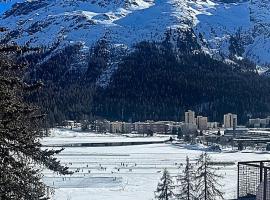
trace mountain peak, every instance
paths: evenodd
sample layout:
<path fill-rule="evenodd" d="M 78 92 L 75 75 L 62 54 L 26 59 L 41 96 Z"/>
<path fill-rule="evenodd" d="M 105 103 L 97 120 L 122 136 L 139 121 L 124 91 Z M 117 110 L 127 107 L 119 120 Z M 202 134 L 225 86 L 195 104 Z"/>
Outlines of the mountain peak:
<path fill-rule="evenodd" d="M 139 41 L 162 41 L 165 37 L 165 33 L 169 30 L 183 30 L 192 29 L 205 52 L 217 57 L 221 56 L 226 57 L 233 56 L 232 54 L 239 56 L 248 58 L 260 65 L 269 63 L 269 56 L 268 47 L 270 43 L 268 35 L 269 33 L 269 21 L 270 15 L 267 2 L 256 0 L 251 1 L 239 0 L 167 0 L 163 1 L 159 0 L 57 0 L 45 0 L 41 1 L 28 1 L 16 4 L 2 16 L 0 25 L 9 31 L 0 34 L 5 42 L 14 41 L 22 45 L 27 44 L 31 46 L 46 46 L 50 48 L 57 43 L 59 50 L 68 45 L 76 43 L 82 43 L 88 48 L 92 46 L 101 38 L 106 34 L 111 43 L 116 45 L 120 44 L 130 48 Z M 233 37 L 238 37 L 239 44 L 231 44 Z"/>

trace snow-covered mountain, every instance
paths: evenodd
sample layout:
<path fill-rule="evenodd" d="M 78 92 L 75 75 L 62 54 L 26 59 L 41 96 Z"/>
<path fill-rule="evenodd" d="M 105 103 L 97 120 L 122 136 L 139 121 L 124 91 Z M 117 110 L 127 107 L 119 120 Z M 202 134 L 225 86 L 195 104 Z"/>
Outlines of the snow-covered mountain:
<path fill-rule="evenodd" d="M 265 65 L 269 64 L 270 52 L 270 5 L 267 0 L 156 0 L 41 0 L 29 0 L 22 3 L 14 4 L 12 8 L 6 11 L 2 16 L 0 20 L 0 27 L 4 27 L 6 31 L 0 34 L 1 42 L 9 42 L 14 41 L 19 44 L 27 44 L 34 47 L 41 46 L 45 47 L 49 49 L 53 47 L 51 54 L 55 54 L 60 50 L 67 46 L 82 43 L 82 52 L 93 46 L 101 38 L 106 37 L 114 46 L 124 48 L 130 48 L 138 42 L 145 40 L 161 41 L 165 38 L 165 34 L 167 30 L 180 32 L 183 30 L 192 29 L 196 35 L 198 41 L 206 52 L 218 57 L 221 55 L 226 57 L 233 53 L 237 58 L 246 57 L 260 65 Z M 231 40 L 232 36 L 235 40 L 233 46 Z M 47 55 L 48 60 L 51 55 Z"/>

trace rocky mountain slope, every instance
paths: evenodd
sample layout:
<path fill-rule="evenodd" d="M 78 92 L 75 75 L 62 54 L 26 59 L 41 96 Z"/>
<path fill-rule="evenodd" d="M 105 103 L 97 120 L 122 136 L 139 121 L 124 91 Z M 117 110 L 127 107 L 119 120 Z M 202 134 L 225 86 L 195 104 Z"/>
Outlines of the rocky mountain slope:
<path fill-rule="evenodd" d="M 259 76 L 255 68 L 261 73 L 269 74 L 268 69 L 270 54 L 269 48 L 270 18 L 270 7 L 267 0 L 108 0 L 19 0 L 23 3 L 15 4 L 1 15 L 0 28 L 5 31 L 0 33 L 0 39 L 2 43 L 14 42 L 32 47 L 40 47 L 42 50 L 36 54 L 26 56 L 33 64 L 29 74 L 30 80 L 36 80 L 42 78 L 46 84 L 44 91 L 35 98 L 45 109 L 52 122 L 60 122 L 65 119 L 79 119 L 95 116 L 99 116 L 119 120 L 168 119 L 179 120 L 179 116 L 187 109 L 193 109 L 200 114 L 209 116 L 211 120 L 221 120 L 224 113 L 229 112 L 236 112 L 242 117 L 240 121 L 244 122 L 251 116 L 266 116 L 270 114 L 269 95 L 270 85 L 268 76 Z M 247 60 L 253 61 L 255 65 Z"/>
<path fill-rule="evenodd" d="M 20 44 L 27 44 L 31 46 L 42 46 L 48 48 L 54 47 L 54 53 L 69 45 L 76 43 L 83 44 L 82 50 L 86 50 L 95 44 L 100 38 L 105 37 L 114 45 L 129 48 L 138 42 L 145 40 L 151 40 L 160 41 L 165 38 L 165 32 L 169 30 L 180 30 L 193 29 L 199 42 L 205 51 L 218 57 L 223 56 L 227 57 L 232 53 L 238 57 L 246 57 L 261 65 L 268 64 L 270 55 L 269 46 L 270 13 L 269 4 L 266 0 L 196 0 L 76 0 L 34 0 L 16 4 L 1 16 L 0 27 L 4 27 L 8 30 L 1 34 L 2 42 L 7 42 L 14 41 Z M 235 47 L 229 42 L 232 36 L 236 37 L 239 44 L 236 44 L 238 50 L 234 51 Z"/>

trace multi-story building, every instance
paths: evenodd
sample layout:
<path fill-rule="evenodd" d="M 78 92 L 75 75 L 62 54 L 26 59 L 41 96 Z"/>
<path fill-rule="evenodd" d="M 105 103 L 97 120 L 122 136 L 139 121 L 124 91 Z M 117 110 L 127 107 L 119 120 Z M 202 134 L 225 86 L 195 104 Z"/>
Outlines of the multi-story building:
<path fill-rule="evenodd" d="M 111 122 L 110 125 L 110 133 L 123 133 L 123 122 L 115 121 L 116 122 Z"/>
<path fill-rule="evenodd" d="M 261 119 L 260 118 L 257 118 L 253 119 L 249 119 L 249 126 L 256 128 L 262 127 L 261 126 Z"/>
<path fill-rule="evenodd" d="M 134 126 L 133 123 L 131 123 L 123 122 L 122 127 L 123 134 L 124 133 L 130 133 L 134 130 Z"/>
<path fill-rule="evenodd" d="M 184 123 L 182 122 L 172 122 L 167 124 L 168 126 L 168 133 L 172 134 L 180 129 L 182 129 L 182 127 Z"/>
<path fill-rule="evenodd" d="M 135 126 L 135 132 L 136 130 L 139 134 L 143 134 L 158 133 L 168 133 L 169 127 L 169 125 L 165 123 L 159 122 L 149 121 L 145 121 L 147 122 L 135 122 L 134 128 Z"/>
<path fill-rule="evenodd" d="M 164 134 L 168 133 L 169 125 L 161 122 L 156 122 L 152 124 L 152 129 L 153 133 L 164 133 Z"/>
<path fill-rule="evenodd" d="M 113 122 L 110 122 L 110 130 L 109 128 L 110 133 L 131 133 L 134 129 L 134 127 L 132 123 L 122 122 L 117 121 Z"/>
<path fill-rule="evenodd" d="M 68 127 L 70 127 L 72 129 L 74 127 L 75 127 L 76 122 L 71 120 L 67 120 L 63 121 L 63 126 Z"/>
<path fill-rule="evenodd" d="M 196 124 L 195 117 L 195 112 L 190 110 L 189 109 L 186 113 L 185 111 L 185 123 L 190 124 Z"/>
<path fill-rule="evenodd" d="M 197 121 L 197 125 L 198 129 L 202 131 L 202 130 L 206 130 L 208 127 L 208 118 L 206 117 L 201 116 L 197 116 L 196 121 Z"/>
<path fill-rule="evenodd" d="M 266 117 L 268 118 L 260 119 L 262 118 L 249 119 L 249 126 L 255 128 L 264 128 L 269 127 L 270 123 L 270 117 Z"/>
<path fill-rule="evenodd" d="M 135 131 L 136 131 L 140 134 L 146 134 L 150 132 L 151 132 L 151 123 L 147 122 L 135 122 Z"/>
<path fill-rule="evenodd" d="M 88 130 L 100 133 L 107 132 L 111 131 L 110 130 L 110 121 L 106 120 L 96 120 L 92 121 L 84 120 L 82 123 L 82 128 L 84 131 Z"/>
<path fill-rule="evenodd" d="M 182 124 L 181 128 L 182 132 L 184 135 L 187 134 L 192 134 L 197 132 L 197 128 L 196 124 L 189 123 L 185 123 L 183 124 Z"/>
<path fill-rule="evenodd" d="M 99 132 L 109 132 L 110 128 L 110 121 L 106 120 L 102 120 L 97 123 Z"/>
<path fill-rule="evenodd" d="M 224 117 L 224 128 L 233 128 L 237 127 L 237 116 L 236 114 L 228 113 L 229 114 L 225 114 Z"/>
<path fill-rule="evenodd" d="M 219 127 L 219 123 L 217 122 L 208 122 L 207 125 L 209 129 L 217 129 Z"/>

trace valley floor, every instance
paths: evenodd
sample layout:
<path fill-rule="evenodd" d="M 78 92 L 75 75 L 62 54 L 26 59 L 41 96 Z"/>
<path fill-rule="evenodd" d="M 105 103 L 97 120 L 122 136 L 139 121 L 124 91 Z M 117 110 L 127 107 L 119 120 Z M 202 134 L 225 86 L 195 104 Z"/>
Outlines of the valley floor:
<path fill-rule="evenodd" d="M 63 164 L 67 166 L 76 173 L 70 176 L 60 176 L 47 170 L 43 170 L 44 178 L 44 182 L 48 185 L 55 188 L 55 194 L 53 199 L 60 200 L 110 200 L 114 199 L 121 200 L 149 200 L 154 199 L 154 191 L 161 176 L 163 168 L 167 168 L 172 176 L 174 176 L 181 172 L 181 164 L 185 163 L 186 156 L 189 156 L 191 162 L 195 162 L 197 157 L 203 152 L 196 150 L 191 150 L 170 144 L 152 144 L 148 145 L 129 146 L 109 147 L 70 147 L 65 149 L 62 153 L 57 156 Z M 220 153 L 212 152 L 210 154 L 213 160 L 218 162 L 227 163 L 227 165 L 220 165 L 221 168 L 219 172 L 224 175 L 224 179 L 220 182 L 225 186 L 221 188 L 225 193 L 225 199 L 231 199 L 236 197 L 237 181 L 237 162 L 251 160 L 264 160 L 269 159 L 270 154 L 260 154 L 239 152 L 231 153 Z M 51 143 L 55 144 L 56 142 L 71 143 L 75 141 L 87 141 L 89 142 L 98 140 L 113 141 L 125 138 L 108 135 L 82 134 L 69 131 L 64 131 L 54 130 L 58 133 L 51 137 L 45 138 L 43 142 L 47 144 Z M 140 138 L 139 140 L 153 140 L 153 138 Z M 132 141 L 132 138 L 127 139 Z M 133 139 L 138 140 L 138 138 Z"/>

